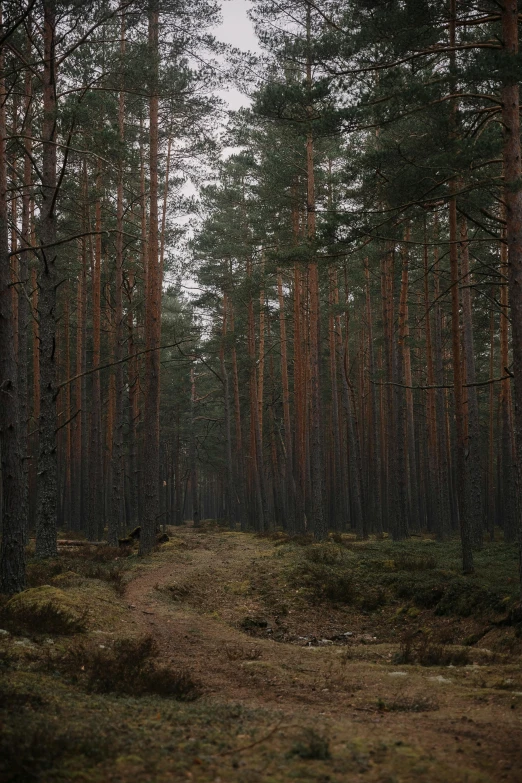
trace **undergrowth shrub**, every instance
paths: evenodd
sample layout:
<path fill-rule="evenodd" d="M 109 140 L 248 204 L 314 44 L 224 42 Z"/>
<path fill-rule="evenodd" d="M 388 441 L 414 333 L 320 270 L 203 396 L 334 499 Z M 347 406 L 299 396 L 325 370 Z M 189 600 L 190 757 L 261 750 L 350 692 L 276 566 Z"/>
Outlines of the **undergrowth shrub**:
<path fill-rule="evenodd" d="M 50 559 L 46 560 L 38 560 L 34 562 L 28 563 L 26 570 L 27 585 L 30 587 L 36 587 L 50 583 L 54 577 L 59 575 L 67 569 L 66 565 L 58 559 Z"/>
<path fill-rule="evenodd" d="M 81 570 L 81 575 L 86 578 L 91 579 L 98 579 L 107 582 L 115 591 L 118 595 L 123 595 L 125 591 L 125 583 L 123 577 L 123 568 L 120 566 L 114 566 L 107 568 L 99 564 L 93 564 Z"/>
<path fill-rule="evenodd" d="M 287 543 L 290 537 L 288 533 L 278 530 L 273 531 L 269 531 L 257 532 L 254 535 L 255 538 L 269 540 L 275 542 Z"/>
<path fill-rule="evenodd" d="M 158 648 L 152 636 L 146 636 L 135 639 L 122 639 L 115 642 L 110 648 L 81 644 L 69 650 L 60 662 L 65 671 L 75 679 L 84 680 L 88 689 L 100 693 L 112 692 L 136 696 L 151 694 L 174 698 L 181 701 L 193 701 L 201 695 L 201 687 L 186 670 L 177 671 L 157 664 L 155 660 L 158 656 Z"/>
<path fill-rule="evenodd" d="M 31 780 L 57 780 L 52 771 L 64 758 L 81 756 L 96 764 L 120 751 L 111 740 L 94 726 L 90 726 L 88 733 L 62 725 L 58 725 L 44 717 L 32 718 L 31 726 L 27 727 L 23 710 L 16 718 L 5 723 L 4 731 L 0 732 L 0 780 L 4 783 L 26 783 Z"/>
<path fill-rule="evenodd" d="M 347 555 L 342 549 L 331 544 L 320 544 L 305 549 L 301 558 L 291 571 L 289 575 L 290 581 L 296 586 L 306 588 L 311 598 L 341 603 L 351 603 L 354 598 L 354 589 L 353 580 Z"/>
<path fill-rule="evenodd" d="M 326 565 L 337 565 L 346 563 L 346 557 L 344 552 L 339 547 L 329 543 L 313 545 L 304 552 L 304 557 L 308 562 Z"/>
<path fill-rule="evenodd" d="M 401 554 L 393 558 L 396 569 L 400 571 L 422 571 L 437 569 L 437 561 L 432 555 L 417 555 Z"/>
<path fill-rule="evenodd" d="M 371 612 L 376 610 L 388 603 L 388 597 L 386 592 L 384 589 L 377 587 L 377 588 L 362 592 L 357 600 L 357 604 L 362 610 Z"/>
<path fill-rule="evenodd" d="M 456 648 L 449 646 L 440 639 L 431 634 L 425 634 L 405 633 L 401 639 L 398 655 L 394 658 L 396 664 L 419 664 L 423 666 L 462 666 L 470 663 L 470 654 L 468 648 Z"/>
<path fill-rule="evenodd" d="M 344 535 L 340 533 L 334 533 L 336 532 L 330 534 L 330 540 L 340 546 L 347 548 L 353 548 L 353 539 L 349 539 Z"/>
<path fill-rule="evenodd" d="M 447 585 L 435 610 L 436 615 L 456 615 L 462 617 L 485 613 L 489 611 L 501 613 L 506 610 L 502 596 L 475 583 L 466 581 L 463 577 Z"/>
<path fill-rule="evenodd" d="M 26 706 L 35 709 L 44 705 L 45 701 L 39 694 L 17 688 L 13 686 L 6 681 L 0 682 L 0 703 L 5 708 L 10 710 L 15 709 L 17 710 Z"/>
<path fill-rule="evenodd" d="M 324 735 L 320 734 L 311 728 L 303 730 L 302 739 L 295 743 L 289 753 L 290 756 L 297 756 L 302 759 L 313 760 L 327 760 L 331 758 L 330 746 L 328 738 Z"/>
<path fill-rule="evenodd" d="M 393 575 L 389 581 L 392 588 L 397 598 L 401 599 L 410 600 L 417 606 L 424 609 L 432 609 L 439 603 L 444 594 L 445 587 L 439 578 L 434 578 L 430 576 L 429 578 L 420 580 L 412 576 Z"/>
<path fill-rule="evenodd" d="M 182 601 L 186 599 L 194 592 L 188 584 L 174 582 L 164 586 L 160 586 L 155 589 L 166 594 L 174 601 Z"/>

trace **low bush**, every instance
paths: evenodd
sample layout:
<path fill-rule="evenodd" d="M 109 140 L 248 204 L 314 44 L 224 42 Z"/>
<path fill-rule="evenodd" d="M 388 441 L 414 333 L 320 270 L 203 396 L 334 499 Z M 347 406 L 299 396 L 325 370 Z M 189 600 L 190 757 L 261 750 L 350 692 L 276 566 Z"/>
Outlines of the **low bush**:
<path fill-rule="evenodd" d="M 8 682 L 4 681 L 0 683 L 0 702 L 5 709 L 10 710 L 17 710 L 26 706 L 35 709 L 44 705 L 45 701 L 39 694 L 17 688 L 11 685 Z"/>
<path fill-rule="evenodd" d="M 160 592 L 166 593 L 173 601 L 182 601 L 188 598 L 193 592 L 190 585 L 175 582 L 165 586 L 161 586 L 157 588 Z"/>
<path fill-rule="evenodd" d="M 451 665 L 456 666 L 467 665 L 470 661 L 469 649 L 450 646 L 431 634 L 425 634 L 420 633 L 408 633 L 403 636 L 400 642 L 399 652 L 395 658 L 395 664 L 419 664 L 423 666 L 446 666 Z"/>
<path fill-rule="evenodd" d="M 201 695 L 201 687 L 188 672 L 175 670 L 156 664 L 155 660 L 158 656 L 158 648 L 151 635 L 139 638 L 118 640 L 110 648 L 81 644 L 71 649 L 60 661 L 62 667 L 73 679 L 84 680 L 88 689 L 100 693 L 107 693 L 111 692 L 136 696 L 151 694 L 174 698 L 181 701 L 193 701 Z"/>
<path fill-rule="evenodd" d="M 347 604 L 352 603 L 354 596 L 354 591 L 353 580 L 350 574 L 343 570 L 326 564 L 316 563 L 308 563 L 307 566 L 298 570 L 298 583 L 307 589 L 311 598 Z"/>
<path fill-rule="evenodd" d="M 464 666 L 470 663 L 470 654 L 468 648 L 457 648 L 443 644 L 437 641 L 433 642 L 427 640 L 426 643 L 420 645 L 417 651 L 417 655 L 418 663 L 422 666 L 446 666 L 450 665 L 457 666 Z"/>
<path fill-rule="evenodd" d="M 380 587 L 363 592 L 357 600 L 357 605 L 364 611 L 371 612 L 375 611 L 388 603 L 388 597 L 386 591 Z"/>
<path fill-rule="evenodd" d="M 313 760 L 327 760 L 331 758 L 330 745 L 327 737 L 317 732 L 311 728 L 304 730 L 302 739 L 294 744 L 290 752 L 289 756 L 297 756 L 302 759 Z"/>
<path fill-rule="evenodd" d="M 308 562 L 324 565 L 337 565 L 346 563 L 346 555 L 340 547 L 331 543 L 311 545 L 304 553 L 304 557 Z"/>
<path fill-rule="evenodd" d="M 48 584 L 57 576 L 67 569 L 64 563 L 59 559 L 49 559 L 45 560 L 39 560 L 28 563 L 26 571 L 27 585 L 30 587 L 37 587 Z"/>
<path fill-rule="evenodd" d="M 118 595 L 123 595 L 125 591 L 125 583 L 123 577 L 123 571 L 122 567 L 114 566 L 107 568 L 99 564 L 93 564 L 93 565 L 82 570 L 82 576 L 89 579 L 98 579 L 107 582 L 115 591 Z"/>
<path fill-rule="evenodd" d="M 23 719 L 24 715 L 22 711 L 15 721 L 10 722 L 0 734 L 0 779 L 5 783 L 26 783 L 30 780 L 39 780 L 44 781 L 57 780 L 52 772 L 64 758 L 81 756 L 97 764 L 114 753 L 114 744 L 105 736 L 91 727 L 88 733 L 73 730 L 63 725 L 59 726 L 41 716 L 33 721 L 29 729 Z"/>
<path fill-rule="evenodd" d="M 422 571 L 437 569 L 437 561 L 432 555 L 414 555 L 402 554 L 394 558 L 395 568 L 400 571 Z"/>
<path fill-rule="evenodd" d="M 505 610 L 504 597 L 464 578 L 460 578 L 449 583 L 443 593 L 435 611 L 436 615 L 456 615 L 462 617 L 467 617 L 488 612 L 501 613 Z"/>
<path fill-rule="evenodd" d="M 432 609 L 439 603 L 444 594 L 445 587 L 439 578 L 432 577 L 420 579 L 413 576 L 407 576 L 393 574 L 389 581 L 391 587 L 397 598 L 405 600 L 411 600 L 417 607 L 425 609 Z"/>

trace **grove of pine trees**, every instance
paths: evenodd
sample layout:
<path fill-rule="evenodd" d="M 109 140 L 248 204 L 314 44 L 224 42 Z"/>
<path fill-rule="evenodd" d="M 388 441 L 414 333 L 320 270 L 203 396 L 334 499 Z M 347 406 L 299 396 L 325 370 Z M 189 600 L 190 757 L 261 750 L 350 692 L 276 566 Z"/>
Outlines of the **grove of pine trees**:
<path fill-rule="evenodd" d="M 59 529 L 113 544 L 140 525 L 140 554 L 152 551 L 159 528 L 213 517 L 246 531 L 283 531 L 323 539 L 333 532 L 402 539 L 428 531 L 441 541 L 460 535 L 464 573 L 473 573 L 473 554 L 499 535 L 522 548 L 520 493 L 522 461 L 522 170 L 519 113 L 519 12 L 517 0 L 253 0 L 250 11 L 263 53 L 257 56 L 227 49 L 211 35 L 220 13 L 215 0 L 2 0 L 0 34 L 0 422 L 2 525 L 0 592 L 13 594 L 25 588 L 25 548 L 32 537 L 38 558 L 55 556 Z M 214 90 L 233 81 L 252 98 L 250 108 L 225 114 Z"/>

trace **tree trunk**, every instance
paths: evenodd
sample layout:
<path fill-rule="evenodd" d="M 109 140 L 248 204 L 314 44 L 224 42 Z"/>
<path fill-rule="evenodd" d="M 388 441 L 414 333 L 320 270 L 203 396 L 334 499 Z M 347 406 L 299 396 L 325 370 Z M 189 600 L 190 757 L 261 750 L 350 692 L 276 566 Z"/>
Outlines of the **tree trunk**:
<path fill-rule="evenodd" d="M 115 363 L 114 382 L 114 413 L 111 472 L 112 476 L 111 499 L 108 528 L 108 544 L 116 545 L 124 525 L 123 501 L 124 489 L 123 452 L 123 364 L 121 363 L 123 338 L 123 244 L 124 240 L 123 203 L 123 160 L 120 160 L 118 171 L 117 196 L 116 254 L 115 265 L 114 335 L 114 359 Z M 119 130 L 119 140 L 122 147 L 124 143 L 125 95 L 122 89 L 119 96 L 118 124 Z M 120 55 L 123 59 L 125 52 L 125 17 L 121 19 Z"/>
<path fill-rule="evenodd" d="M 504 50 L 513 61 L 513 77 L 506 77 L 502 90 L 502 117 L 504 133 L 503 161 L 504 165 L 504 200 L 506 207 L 506 240 L 508 249 L 509 279 L 509 294 L 512 330 L 514 389 L 516 458 L 517 535 L 519 548 L 519 561 L 522 592 L 522 520 L 519 501 L 522 484 L 522 171 L 519 106 L 519 85 L 515 74 L 517 73 L 516 63 L 519 45 L 518 36 L 518 0 L 504 0 L 502 11 L 502 23 Z"/>
<path fill-rule="evenodd" d="M 440 515 L 440 505 L 438 501 L 439 489 L 437 477 L 439 473 L 438 456 L 438 445 L 436 411 L 436 389 L 429 388 L 426 395 L 426 408 L 428 447 L 428 470 L 429 474 L 427 506 L 429 529 L 434 531 L 438 540 L 443 539 L 442 521 Z M 424 312 L 426 343 L 427 384 L 430 388 L 435 385 L 435 375 L 433 355 L 432 324 L 429 290 L 428 261 L 428 246 L 425 224 L 424 251 Z"/>
<path fill-rule="evenodd" d="M 29 451 L 28 424 L 28 337 L 31 326 L 30 281 L 29 263 L 31 256 L 28 251 L 20 255 L 19 276 L 20 280 L 19 305 L 18 374 L 21 428 L 21 446 L 22 454 L 27 455 Z M 23 178 L 21 246 L 28 249 L 31 245 L 32 173 L 32 165 L 30 157 L 32 148 L 32 73 L 27 69 L 24 81 L 24 112 L 25 118 L 23 130 L 25 136 L 24 143 L 25 154 L 24 159 Z M 30 462 L 27 456 L 23 463 L 23 490 L 24 496 L 23 511 L 26 541 L 28 536 L 29 504 L 29 484 L 28 479 Z M 26 56 L 31 57 L 32 44 L 28 36 Z M 30 16 L 27 22 L 29 33 L 32 29 Z"/>
<path fill-rule="evenodd" d="M 158 113 L 159 107 L 158 84 L 159 55 L 158 42 L 159 12 L 158 0 L 149 0 L 149 55 L 151 59 L 151 77 L 149 107 L 149 142 L 150 202 L 146 305 L 145 320 L 145 381 L 144 420 L 143 460 L 142 460 L 144 504 L 140 545 L 140 554 L 146 554 L 153 549 L 159 517 L 159 418 L 160 384 L 161 304 L 161 277 L 159 265 L 158 220 Z"/>
<path fill-rule="evenodd" d="M 469 513 L 469 521 L 474 549 L 482 549 L 483 527 L 482 475 L 482 464 L 478 399 L 477 387 L 468 385 L 476 383 L 475 355 L 473 330 L 471 286 L 472 282 L 470 273 L 467 219 L 462 217 L 460 229 L 461 278 L 462 286 L 462 325 L 464 357 L 467 383 L 467 400 L 468 426 L 466 455 L 467 467 L 467 483 L 466 487 L 468 494 L 466 505 Z"/>
<path fill-rule="evenodd" d="M 194 368 L 192 366 L 190 375 L 191 379 L 191 402 L 190 409 L 191 413 L 190 426 L 190 478 L 192 506 L 192 515 L 193 525 L 195 528 L 199 527 L 200 521 L 199 490 L 197 463 L 196 430 L 195 418 L 196 398 L 196 392 Z"/>
<path fill-rule="evenodd" d="M 248 303 L 248 350 L 250 365 L 250 432 L 251 454 L 251 480 L 253 485 L 254 503 L 254 526 L 260 532 L 265 530 L 268 520 L 268 513 L 265 488 L 263 451 L 259 421 L 258 388 L 258 381 L 256 367 L 255 325 L 252 293 L 250 291 Z M 247 262 L 247 276 L 252 287 L 252 263 L 250 258 Z"/>
<path fill-rule="evenodd" d="M 239 387 L 239 380 L 237 359 L 234 311 L 232 300 L 229 298 L 229 307 L 230 329 L 233 335 L 233 340 L 231 352 L 234 395 L 235 444 L 236 458 L 237 494 L 238 514 L 242 530 L 247 522 L 246 517 L 247 509 L 246 500 L 245 477 L 243 450 L 243 444 Z"/>
<path fill-rule="evenodd" d="M 57 125 L 55 34 L 56 21 L 54 0 L 43 0 L 44 22 L 44 44 L 42 149 L 42 186 L 39 231 L 40 257 L 39 292 L 38 305 L 41 396 L 40 401 L 37 520 L 36 537 L 36 556 L 43 558 L 57 556 L 57 515 L 58 503 L 56 429 L 57 364 L 56 349 L 57 295 L 58 281 L 56 243 L 57 153 L 56 141 Z"/>
<path fill-rule="evenodd" d="M 102 458 L 101 423 L 101 380 L 99 371 L 94 371 L 92 375 L 89 453 L 89 503 L 88 536 L 90 540 L 100 540 L 103 536 L 102 488 L 103 475 Z M 92 306 L 92 370 L 101 364 L 101 256 L 102 252 L 101 233 L 102 222 L 101 211 L 101 201 L 102 181 L 101 162 L 98 160 L 96 181 L 95 224 L 96 231 L 93 251 L 92 242 L 89 243 L 91 254 Z M 85 166 L 85 176 L 87 171 Z"/>
<path fill-rule="evenodd" d="M 451 525 L 450 490 L 450 467 L 448 459 L 448 449 L 445 404 L 445 389 L 441 388 L 444 384 L 444 361 L 442 335 L 443 331 L 443 315 L 440 300 L 440 275 L 438 246 L 434 247 L 434 289 L 433 293 L 435 305 L 434 310 L 434 375 L 435 385 L 440 387 L 435 390 L 435 409 L 437 440 L 438 470 L 436 475 L 437 481 L 437 515 L 440 520 L 440 539 L 449 537 Z M 435 215 L 434 228 L 434 238 L 438 239 L 438 223 Z"/>
<path fill-rule="evenodd" d="M 409 514 L 410 520 L 410 529 L 418 532 L 421 528 L 421 519 L 417 456 L 416 449 L 416 439 L 413 403 L 411 359 L 409 340 L 410 331 L 409 326 L 409 310 L 408 306 L 409 286 L 409 258 L 407 245 L 403 245 L 402 252 L 402 269 L 401 308 L 399 316 L 399 335 L 404 383 L 407 388 L 404 391 L 405 404 L 404 417 L 406 429 L 405 438 L 407 457 L 403 463 L 405 469 L 407 465 Z M 406 241 L 410 238 L 409 227 L 406 231 Z"/>
<path fill-rule="evenodd" d="M 500 422 L 501 428 L 500 461 L 501 467 L 499 493 L 500 506 L 499 511 L 505 540 L 511 542 L 516 541 L 516 524 L 517 514 L 516 510 L 513 431 L 511 411 L 512 407 L 511 396 L 511 381 L 507 377 L 501 382 L 500 393 Z M 509 295 L 508 286 L 509 274 L 507 245 L 504 239 L 501 244 L 500 254 L 501 258 L 501 270 L 500 303 L 501 307 L 500 320 L 500 377 L 506 376 L 509 363 Z"/>
<path fill-rule="evenodd" d="M 24 491 L 21 446 L 21 428 L 18 391 L 18 380 L 13 301 L 11 286 L 8 227 L 7 183 L 5 89 L 3 49 L 0 49 L 0 450 L 2 519 L 2 537 L 0 553 L 0 592 L 7 594 L 17 593 L 25 588 L 25 545 Z M 0 4 L 0 23 L 2 20 L 2 8 Z"/>
<path fill-rule="evenodd" d="M 369 464 L 368 468 L 369 478 L 369 498 L 372 505 L 371 522 L 372 531 L 376 533 L 382 532 L 383 526 L 383 511 L 381 501 L 382 496 L 381 443 L 378 410 L 377 387 L 375 383 L 375 359 L 373 329 L 373 321 L 370 290 L 370 277 L 368 259 L 365 258 L 365 280 L 366 314 L 368 329 L 368 368 L 371 381 L 369 392 L 369 414 L 371 447 L 369 451 Z"/>
<path fill-rule="evenodd" d="M 225 505 L 226 515 L 230 522 L 237 518 L 236 505 L 233 500 L 235 496 L 234 489 L 234 477 L 232 451 L 231 417 L 230 404 L 230 391 L 229 376 L 225 361 L 225 343 L 227 332 L 227 316 L 228 306 L 226 292 L 223 295 L 223 313 L 222 336 L 220 351 L 220 365 L 223 384 L 224 403 L 226 466 L 225 501 Z"/>
<path fill-rule="evenodd" d="M 457 230 L 457 208 L 455 196 L 450 201 L 450 259 L 452 314 L 452 343 L 456 438 L 456 484 L 462 551 L 463 573 L 472 573 L 474 569 L 473 564 L 471 529 L 469 518 L 467 483 L 467 475 L 465 458 L 466 444 L 465 425 L 464 392 L 462 370 L 460 326 L 459 266 L 458 261 Z"/>
<path fill-rule="evenodd" d="M 277 277 L 279 312 L 280 340 L 281 350 L 280 356 L 281 368 L 282 398 L 284 434 L 284 475 L 286 491 L 285 505 L 288 517 L 285 521 L 285 526 L 290 532 L 295 532 L 296 498 L 296 492 L 293 461 L 293 449 L 290 407 L 290 397 L 288 369 L 287 337 L 282 278 L 281 270 L 278 270 Z"/>

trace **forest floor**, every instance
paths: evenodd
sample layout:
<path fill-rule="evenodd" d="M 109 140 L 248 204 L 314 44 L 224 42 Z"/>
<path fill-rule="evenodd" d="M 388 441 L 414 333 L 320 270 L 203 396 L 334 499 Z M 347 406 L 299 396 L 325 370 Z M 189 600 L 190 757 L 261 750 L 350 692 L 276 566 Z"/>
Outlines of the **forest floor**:
<path fill-rule="evenodd" d="M 171 539 L 144 560 L 103 547 L 66 548 L 55 561 L 29 564 L 31 589 L 0 611 L 0 780 L 11 783 L 75 781 L 133 783 L 180 781 L 257 783 L 263 781 L 410 783 L 489 783 L 522 781 L 522 643 L 519 619 L 511 610 L 517 597 L 515 548 L 492 542 L 477 557 L 477 575 L 464 578 L 458 574 L 458 544 L 441 545 L 425 537 L 398 544 L 386 540 L 358 542 L 345 535 L 320 545 L 275 534 L 264 538 L 208 524 L 197 530 L 185 526 L 171 529 Z"/>

